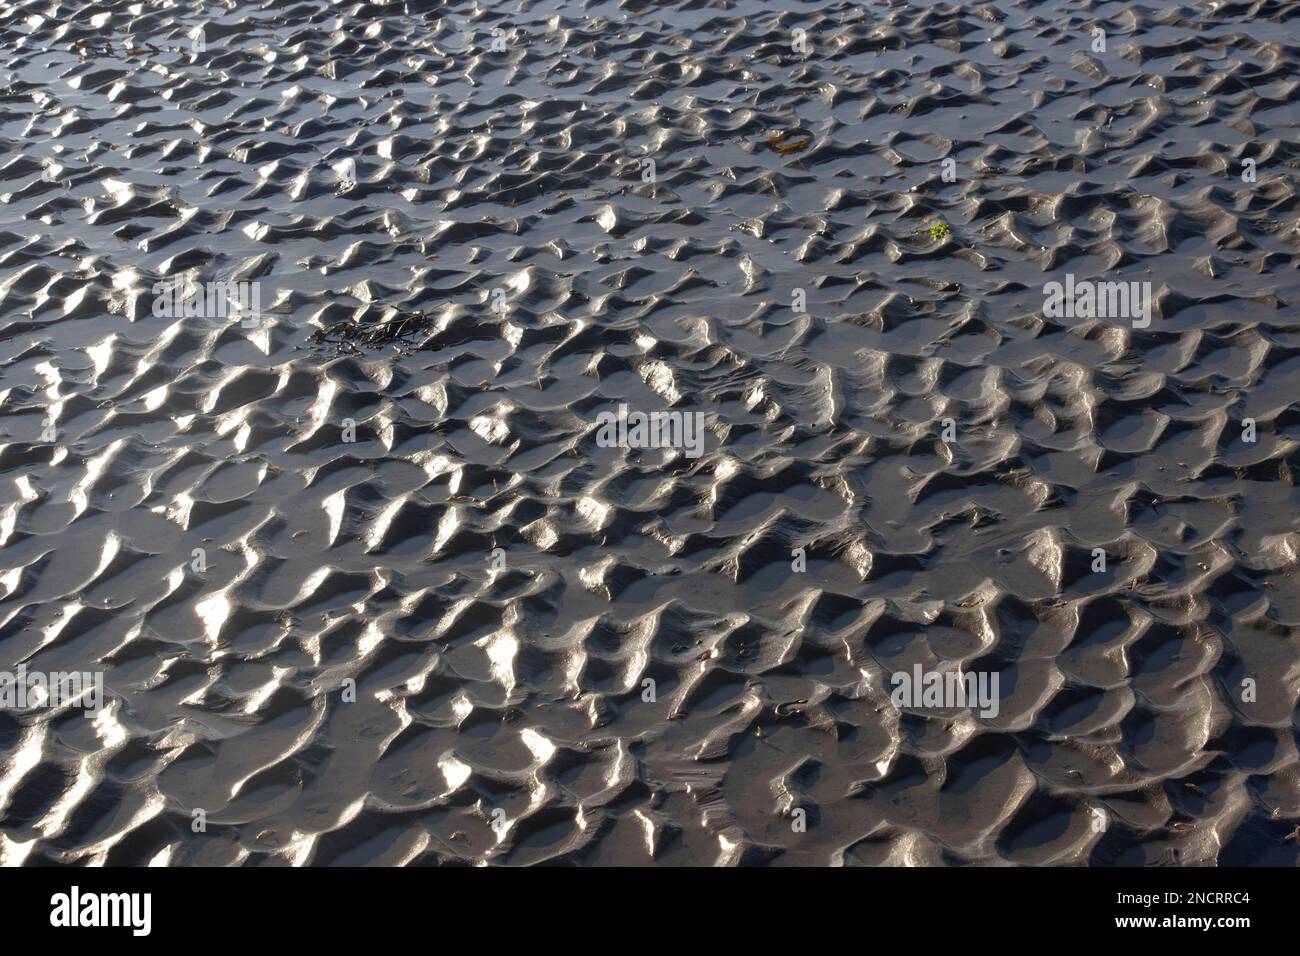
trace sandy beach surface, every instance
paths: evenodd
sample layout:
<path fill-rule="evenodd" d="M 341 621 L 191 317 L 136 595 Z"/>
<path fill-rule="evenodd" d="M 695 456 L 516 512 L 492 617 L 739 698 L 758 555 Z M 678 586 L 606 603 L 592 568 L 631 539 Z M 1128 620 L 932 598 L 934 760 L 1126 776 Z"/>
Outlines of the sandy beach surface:
<path fill-rule="evenodd" d="M 814 2 L 146 3 L 0 2 L 0 670 L 100 675 L 103 704 L 0 708 L 0 863 L 146 865 L 1295 865 L 1300 848 L 1300 507 L 1300 271 L 1300 2 Z M 893 675 L 915 671 L 996 676 L 996 709 L 895 703 Z M 698 449 L 610 446 L 598 422 L 621 407 L 703 423 Z M 1045 307 L 1046 286 L 1069 281 L 1150 289 L 1145 317 Z M 260 314 L 217 314 L 183 294 L 224 281 L 256 293 Z"/>

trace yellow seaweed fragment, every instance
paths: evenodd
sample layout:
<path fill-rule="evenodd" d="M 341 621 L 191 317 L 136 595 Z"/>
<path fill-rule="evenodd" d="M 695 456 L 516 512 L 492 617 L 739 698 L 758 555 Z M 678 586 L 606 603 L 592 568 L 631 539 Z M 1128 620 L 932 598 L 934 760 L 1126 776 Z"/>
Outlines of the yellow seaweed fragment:
<path fill-rule="evenodd" d="M 813 141 L 814 137 L 810 130 L 803 128 L 795 128 L 775 133 L 767 138 L 766 145 L 771 151 L 784 155 L 800 152 L 808 147 Z"/>

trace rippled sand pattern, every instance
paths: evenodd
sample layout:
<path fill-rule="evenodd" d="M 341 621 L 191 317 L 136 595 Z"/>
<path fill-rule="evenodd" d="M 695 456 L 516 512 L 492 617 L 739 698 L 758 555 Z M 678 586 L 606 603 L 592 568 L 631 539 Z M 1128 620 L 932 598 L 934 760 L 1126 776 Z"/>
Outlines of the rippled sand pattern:
<path fill-rule="evenodd" d="M 1300 435 L 1297 3 L 819 3 L 651 2 L 430 4 L 23 2 L 0 2 L 0 667 L 104 671 L 109 704 L 96 718 L 42 708 L 0 713 L 0 854 L 10 863 L 208 864 L 1295 864 L 1298 860 L 1299 498 L 1292 483 Z M 887 678 L 918 664 L 998 673 L 1003 697 L 998 716 L 894 708 Z M 705 454 L 599 447 L 595 418 L 618 405 L 707 413 Z M 1044 317 L 1043 284 L 1066 275 L 1152 282 L 1153 322 Z M 154 316 L 156 282 L 257 279 L 268 325 L 251 331 L 232 318 Z M 766 141 L 801 126 L 813 142 L 776 152 Z"/>

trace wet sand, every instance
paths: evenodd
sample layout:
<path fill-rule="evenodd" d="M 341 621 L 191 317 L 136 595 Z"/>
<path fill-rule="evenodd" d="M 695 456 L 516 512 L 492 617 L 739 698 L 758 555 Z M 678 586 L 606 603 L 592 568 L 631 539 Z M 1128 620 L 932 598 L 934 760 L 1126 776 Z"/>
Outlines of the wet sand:
<path fill-rule="evenodd" d="M 0 18 L 0 669 L 102 671 L 107 703 L 93 720 L 73 708 L 0 711 L 0 863 L 17 864 L 1295 865 L 1299 846 L 1300 532 L 1293 475 L 1300 438 L 1297 3 L 1089 4 L 756 3 L 213 4 L 5 3 Z M 917 665 L 999 675 L 999 713 L 894 707 L 888 678 Z M 618 406 L 706 414 L 704 454 L 600 445 L 596 418 Z M 1152 322 L 1044 315 L 1044 285 L 1064 278 L 1152 283 Z M 265 317 L 251 330 L 231 316 L 156 315 L 157 283 L 256 280 Z"/>

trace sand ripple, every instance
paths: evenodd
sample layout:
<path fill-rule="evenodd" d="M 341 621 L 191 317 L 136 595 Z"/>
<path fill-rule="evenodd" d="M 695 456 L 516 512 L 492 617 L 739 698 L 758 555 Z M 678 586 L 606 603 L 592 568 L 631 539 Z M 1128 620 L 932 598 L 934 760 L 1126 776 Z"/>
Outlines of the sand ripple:
<path fill-rule="evenodd" d="M 1296 448 L 1300 444 L 1295 1 L 1097 8 L 1090 3 L 802 3 L 786 13 L 755 2 L 511 4 L 50 3 L 0 1 L 0 587 L 0 667 L 103 670 L 111 703 L 94 721 L 72 712 L 0 712 L 0 855 L 4 862 L 251 863 L 1295 864 L 1300 803 Z M 888 700 L 887 675 L 917 663 L 998 672 L 1004 697 L 998 717 L 900 712 Z M 1042 284 L 1067 272 L 1152 282 L 1154 322 L 1044 318 Z M 705 454 L 599 447 L 596 416 L 618 404 L 706 413 Z M 267 322 L 154 315 L 155 283 L 258 280 Z M 1097 22 L 1108 31 L 1108 53 L 1089 46 Z"/>

